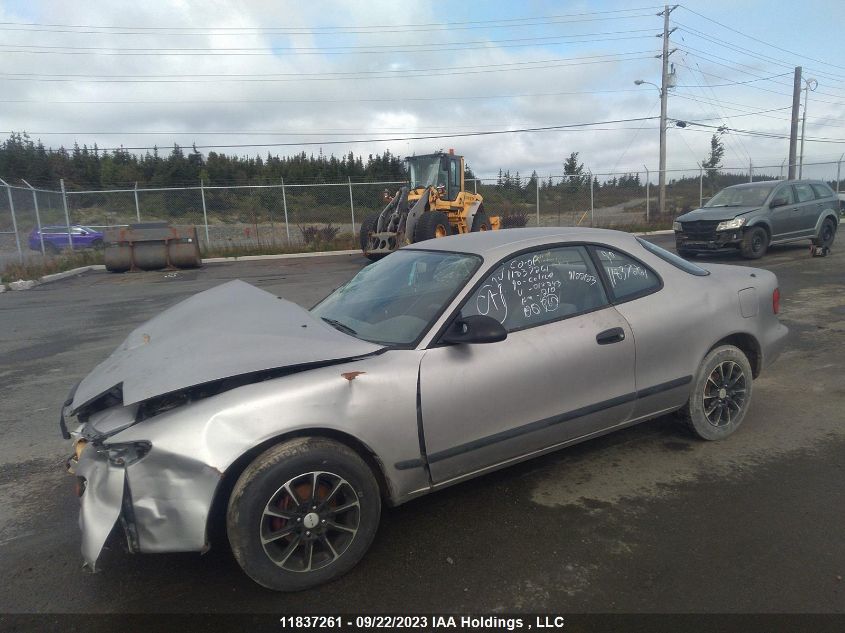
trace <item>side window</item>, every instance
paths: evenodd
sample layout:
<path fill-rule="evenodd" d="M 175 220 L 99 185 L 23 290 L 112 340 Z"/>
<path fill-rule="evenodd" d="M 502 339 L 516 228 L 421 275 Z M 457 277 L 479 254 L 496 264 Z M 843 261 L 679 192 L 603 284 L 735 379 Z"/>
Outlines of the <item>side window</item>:
<path fill-rule="evenodd" d="M 598 275 L 585 247 L 579 246 L 568 246 L 525 253 L 507 261 L 498 267 L 470 297 L 461 310 L 462 316 L 487 315 L 497 319 L 510 331 L 521 329 L 596 309 L 606 305 L 608 301 Z"/>
<path fill-rule="evenodd" d="M 799 203 L 811 201 L 816 197 L 810 185 L 806 184 L 793 184 L 797 197 Z"/>
<path fill-rule="evenodd" d="M 791 186 L 787 185 L 778 189 L 772 198 L 773 201 L 779 198 L 785 198 L 789 201 L 785 204 L 794 204 L 795 202 L 794 194 Z"/>
<path fill-rule="evenodd" d="M 816 195 L 816 198 L 824 198 L 833 197 L 834 195 L 833 191 L 827 186 L 823 184 L 811 184 L 812 188 Z"/>
<path fill-rule="evenodd" d="M 647 294 L 659 288 L 661 283 L 656 274 L 647 267 L 631 257 L 617 251 L 602 247 L 597 247 L 595 251 L 607 277 L 614 297 L 618 300 L 623 300 Z"/>

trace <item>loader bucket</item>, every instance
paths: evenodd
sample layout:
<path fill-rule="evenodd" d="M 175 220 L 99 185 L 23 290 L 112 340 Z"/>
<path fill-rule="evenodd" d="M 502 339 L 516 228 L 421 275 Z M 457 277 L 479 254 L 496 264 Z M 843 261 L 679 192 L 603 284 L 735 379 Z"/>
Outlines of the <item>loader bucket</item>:
<path fill-rule="evenodd" d="M 202 263 L 197 235 L 196 227 L 173 227 L 165 223 L 144 223 L 106 229 L 104 233 L 105 251 L 104 256 L 106 269 L 113 272 L 201 267 Z"/>

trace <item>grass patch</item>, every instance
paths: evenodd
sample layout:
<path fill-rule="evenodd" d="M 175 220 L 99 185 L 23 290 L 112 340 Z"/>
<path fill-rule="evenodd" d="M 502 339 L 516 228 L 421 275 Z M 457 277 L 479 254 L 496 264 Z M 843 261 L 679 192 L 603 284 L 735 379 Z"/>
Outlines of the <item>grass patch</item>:
<path fill-rule="evenodd" d="M 318 241 L 305 245 L 288 246 L 280 244 L 235 244 L 224 246 L 213 246 L 203 252 L 203 258 L 230 257 L 238 257 L 262 255 L 293 254 L 345 250 L 357 249 L 360 245 L 351 236 L 342 236 L 329 241 Z"/>
<path fill-rule="evenodd" d="M 0 272 L 0 277 L 5 283 L 19 280 L 36 280 L 43 276 L 69 270 L 80 267 L 103 263 L 103 251 L 88 249 L 70 252 L 65 252 L 58 255 L 25 262 L 23 264 L 17 263 L 7 264 Z"/>

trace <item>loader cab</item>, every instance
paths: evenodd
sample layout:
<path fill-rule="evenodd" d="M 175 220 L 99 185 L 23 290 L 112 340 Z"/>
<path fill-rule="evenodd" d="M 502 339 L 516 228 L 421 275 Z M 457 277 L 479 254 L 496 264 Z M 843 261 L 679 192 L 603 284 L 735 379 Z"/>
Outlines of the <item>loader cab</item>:
<path fill-rule="evenodd" d="M 451 201 L 455 200 L 463 188 L 463 174 L 462 157 L 453 154 L 438 153 L 430 155 L 413 156 L 406 158 L 410 179 L 411 190 L 432 186 L 436 188 L 442 188 L 446 191 L 440 198 Z"/>

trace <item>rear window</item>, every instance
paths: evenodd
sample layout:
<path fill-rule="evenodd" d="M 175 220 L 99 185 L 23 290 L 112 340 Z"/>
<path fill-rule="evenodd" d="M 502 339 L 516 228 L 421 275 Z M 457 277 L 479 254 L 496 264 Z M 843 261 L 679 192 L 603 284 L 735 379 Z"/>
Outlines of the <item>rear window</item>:
<path fill-rule="evenodd" d="M 710 274 L 708 271 L 684 259 L 679 256 L 648 241 L 637 237 L 638 242 L 648 251 L 672 265 L 690 274 L 697 276 L 705 276 Z"/>
<path fill-rule="evenodd" d="M 825 198 L 835 196 L 831 188 L 824 184 L 811 184 L 812 188 L 816 194 L 816 198 Z"/>

